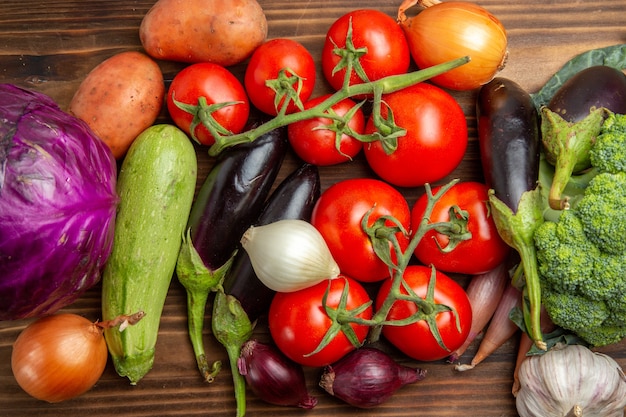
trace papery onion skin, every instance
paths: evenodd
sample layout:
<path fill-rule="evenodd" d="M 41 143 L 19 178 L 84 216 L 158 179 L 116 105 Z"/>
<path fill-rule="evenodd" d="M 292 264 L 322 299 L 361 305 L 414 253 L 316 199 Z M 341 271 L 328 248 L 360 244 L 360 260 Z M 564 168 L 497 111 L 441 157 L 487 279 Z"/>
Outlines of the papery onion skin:
<path fill-rule="evenodd" d="M 90 390 L 96 383 L 104 371 L 107 360 L 107 349 L 102 329 L 84 317 L 73 314 L 65 313 L 41 318 L 33 322 L 19 335 L 14 344 L 11 359 L 11 365 L 14 376 L 21 388 L 34 398 L 52 403 L 56 403 L 74 398 Z"/>
<path fill-rule="evenodd" d="M 350 353 L 335 363 L 325 367 L 320 380 L 319 385 L 330 394 L 353 406 L 361 408 L 369 408 L 377 406 L 385 402 L 399 389 L 405 385 L 414 383 L 425 378 L 426 371 L 419 368 L 413 368 L 396 363 L 388 354 L 378 349 L 370 347 L 363 347 Z"/>
<path fill-rule="evenodd" d="M 485 9 L 471 2 L 449 1 L 435 4 L 421 11 L 414 17 L 399 16 L 400 24 L 404 30 L 412 56 L 418 67 L 422 69 L 464 56 L 469 56 L 471 60 L 466 64 L 431 79 L 432 82 L 442 87 L 461 91 L 475 89 L 488 82 L 504 67 L 508 52 L 508 42 L 505 28 L 497 18 Z"/>

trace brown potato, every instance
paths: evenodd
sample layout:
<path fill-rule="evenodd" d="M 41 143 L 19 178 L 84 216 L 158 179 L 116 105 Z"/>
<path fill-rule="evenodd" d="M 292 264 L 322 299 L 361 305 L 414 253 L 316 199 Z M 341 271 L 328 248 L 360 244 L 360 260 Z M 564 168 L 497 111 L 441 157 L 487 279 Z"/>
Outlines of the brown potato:
<path fill-rule="evenodd" d="M 188 63 L 211 62 L 225 66 L 229 66 L 242 62 L 261 44 L 267 39 L 267 22 L 265 14 L 256 0 L 159 0 L 145 15 L 140 26 L 140 38 L 143 46 L 147 53 L 154 58 Z"/>
<path fill-rule="evenodd" d="M 159 115 L 164 102 L 165 86 L 162 73 L 157 63 L 144 53 L 133 51 L 128 51 L 112 56 L 93 69 L 82 82 L 72 99 L 69 106 L 68 112 L 86 122 L 97 136 L 108 145 L 116 159 L 123 157 L 133 141 L 140 133 L 153 124 Z"/>

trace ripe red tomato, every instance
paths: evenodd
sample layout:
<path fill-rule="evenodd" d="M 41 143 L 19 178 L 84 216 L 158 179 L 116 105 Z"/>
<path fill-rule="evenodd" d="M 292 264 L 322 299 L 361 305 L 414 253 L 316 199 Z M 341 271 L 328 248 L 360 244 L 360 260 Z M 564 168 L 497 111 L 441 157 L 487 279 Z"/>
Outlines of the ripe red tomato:
<path fill-rule="evenodd" d="M 242 131 L 248 119 L 250 109 L 249 101 L 242 84 L 230 71 L 219 65 L 207 62 L 190 65 L 179 72 L 173 79 L 167 94 L 167 109 L 174 123 L 181 129 L 204 145 L 212 145 L 215 141 L 213 136 L 201 122 L 196 126 L 193 133 L 190 131 L 194 115 L 178 107 L 175 101 L 194 106 L 198 105 L 198 100 L 203 96 L 206 100 L 206 105 L 211 105 L 232 102 L 237 103 L 220 108 L 211 114 L 222 127 L 233 133 L 238 133 Z"/>
<path fill-rule="evenodd" d="M 344 287 L 348 287 L 346 310 L 353 310 L 371 301 L 370 297 L 362 286 L 356 281 L 343 275 L 335 279 L 324 281 L 311 287 L 298 291 L 286 293 L 276 293 L 271 303 L 268 315 L 268 322 L 270 333 L 276 345 L 287 357 L 301 365 L 319 367 L 335 362 L 356 348 L 341 330 L 323 349 L 312 355 L 306 356 L 316 350 L 332 323 L 324 308 L 323 299 L 324 295 L 328 289 L 327 306 L 334 308 L 338 307 Z M 354 331 L 359 341 L 363 342 L 369 331 L 369 327 L 361 324 L 350 323 L 349 325 Z M 372 316 L 372 305 L 355 316 L 368 321 Z"/>
<path fill-rule="evenodd" d="M 484 273 L 494 268 L 501 263 L 509 252 L 509 246 L 501 239 L 489 210 L 488 203 L 488 187 L 482 183 L 474 182 L 459 182 L 450 188 L 435 205 L 430 219 L 430 223 L 445 222 L 449 220 L 449 211 L 451 207 L 456 206 L 470 214 L 467 227 L 472 236 L 469 240 L 462 241 L 450 252 L 445 253 L 440 250 L 437 243 L 442 247 L 447 247 L 449 240 L 448 236 L 433 230 L 426 234 L 420 241 L 414 253 L 420 262 L 426 265 L 432 264 L 438 269 L 443 271 L 468 274 L 479 274 Z M 427 202 L 427 196 L 423 195 L 416 202 L 412 209 L 412 224 L 416 225 L 423 217 Z M 435 193 L 440 187 L 435 187 L 432 192 Z"/>
<path fill-rule="evenodd" d="M 301 86 L 299 87 L 296 79 L 289 82 L 297 92 L 300 87 L 298 95 L 302 103 L 309 99 L 314 89 L 316 75 L 314 59 L 308 50 L 300 43 L 292 39 L 278 38 L 267 41 L 256 49 L 252 55 L 246 69 L 244 77 L 244 85 L 252 103 L 259 110 L 270 115 L 277 115 L 277 109 L 281 108 L 284 102 L 284 98 L 276 105 L 276 91 L 267 85 L 266 82 L 279 79 L 280 70 L 285 70 L 285 76 L 291 78 L 297 75 L 301 80 Z M 288 105 L 287 113 L 291 113 L 299 109 L 293 101 Z"/>
<path fill-rule="evenodd" d="M 413 187 L 436 182 L 446 177 L 460 164 L 466 151 L 468 140 L 468 133 L 466 121 L 463 111 L 455 99 L 442 89 L 426 83 L 421 83 L 383 96 L 384 104 L 381 110 L 382 117 L 388 117 L 388 108 L 392 110 L 396 124 L 408 131 L 405 135 L 398 138 L 396 150 L 388 156 L 378 140 L 364 145 L 364 153 L 368 163 L 375 173 L 386 181 L 401 187 Z M 376 132 L 372 116 L 369 118 L 365 130 L 366 134 Z"/>
<path fill-rule="evenodd" d="M 465 341 L 470 331 L 472 319 L 472 311 L 470 302 L 466 293 L 460 285 L 442 272 L 436 271 L 435 280 L 434 303 L 446 305 L 458 313 L 459 329 L 453 312 L 447 311 L 437 314 L 435 321 L 446 349 L 442 348 L 435 339 L 426 321 L 422 320 L 408 325 L 401 326 L 383 325 L 382 334 L 388 341 L 409 357 L 423 361 L 432 361 L 442 359 L 461 346 Z M 407 286 L 423 299 L 427 296 L 428 285 L 431 279 L 432 270 L 429 266 L 413 265 L 406 268 L 403 277 Z M 401 320 L 409 317 L 418 311 L 418 307 L 414 302 L 402 300 L 395 300 L 386 320 Z M 376 298 L 376 309 L 380 309 L 381 305 L 388 296 L 392 284 L 392 280 L 387 280 L 382 283 Z M 405 288 L 401 288 L 402 294 L 408 294 Z"/>
<path fill-rule="evenodd" d="M 406 73 L 410 63 L 410 51 L 403 31 L 393 18 L 381 11 L 366 9 L 352 11 L 342 16 L 332 24 L 327 33 L 321 57 L 324 76 L 335 90 L 339 90 L 343 85 L 346 72 L 345 66 L 335 72 L 335 69 L 343 58 L 335 52 L 335 48 L 346 48 L 346 40 L 351 22 L 352 28 L 352 43 L 355 49 L 363 49 L 364 54 L 360 59 L 360 65 L 370 81 L 378 80 L 387 76 Z M 350 77 L 350 85 L 362 83 L 362 79 L 353 71 Z"/>
<path fill-rule="evenodd" d="M 328 118 L 317 117 L 293 123 L 288 126 L 288 137 L 291 145 L 298 156 L 306 162 L 320 166 L 333 165 L 350 160 L 359 153 L 362 148 L 362 142 L 346 134 L 338 135 L 337 129 L 344 123 Z M 365 117 L 363 112 L 359 107 L 346 125 L 357 134 L 363 134 L 365 123 Z M 332 107 L 331 111 L 341 118 L 356 106 L 355 102 L 349 99 L 344 99 Z M 328 98 L 330 93 L 307 101 L 304 105 L 304 109 L 309 109 L 319 104 Z"/>
<path fill-rule="evenodd" d="M 406 200 L 400 192 L 388 184 L 376 179 L 360 178 L 344 180 L 334 184 L 324 191 L 316 203 L 310 222 L 320 231 L 328 246 L 342 273 L 362 282 L 375 282 L 389 277 L 389 268 L 375 253 L 371 240 L 361 227 L 362 217 L 373 208 L 369 218 L 370 227 L 380 216 L 392 216 L 400 222 L 406 230 L 410 232 L 410 209 Z M 403 251 L 408 244 L 408 237 L 399 232 L 396 236 Z M 396 258 L 390 244 L 390 252 L 394 261 Z M 385 225 L 393 225 L 388 220 Z"/>

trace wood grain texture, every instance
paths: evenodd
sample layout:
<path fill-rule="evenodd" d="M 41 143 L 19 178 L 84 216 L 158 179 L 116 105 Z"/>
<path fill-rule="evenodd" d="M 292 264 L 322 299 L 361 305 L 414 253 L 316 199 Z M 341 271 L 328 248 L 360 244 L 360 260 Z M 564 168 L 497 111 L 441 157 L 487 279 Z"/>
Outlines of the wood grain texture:
<path fill-rule="evenodd" d="M 32 0 L 3 0 L 0 4 L 0 82 L 8 82 L 50 94 L 64 109 L 86 74 L 101 61 L 118 52 L 141 49 L 137 31 L 142 17 L 155 0 L 51 0 L 44 2 Z M 29 321 L 0 322 L 0 417 L 15 417 L 28 415 L 47 416 L 224 416 L 234 415 L 235 404 L 229 370 L 227 365 L 212 385 L 201 382 L 187 335 L 185 292 L 174 278 L 167 298 L 160 329 L 154 369 L 135 387 L 117 375 L 110 361 L 98 385 L 82 397 L 60 404 L 48 404 L 32 399 L 18 387 L 10 371 L 11 344 Z M 498 16 L 508 30 L 510 55 L 502 76 L 513 79 L 529 91 L 534 92 L 567 60 L 586 50 L 626 42 L 625 0 L 480 0 L 480 4 Z M 471 372 L 458 373 L 445 361 L 422 363 L 408 360 L 383 343 L 381 347 L 390 351 L 402 363 L 427 369 L 428 375 L 425 380 L 401 390 L 387 403 L 373 410 L 357 410 L 325 395 L 317 385 L 319 369 L 306 369 L 307 384 L 320 401 L 315 409 L 307 411 L 269 406 L 248 393 L 248 415 L 253 416 L 349 416 L 455 416 L 512 417 L 517 415 L 511 393 L 512 375 L 518 340 L 516 336 Z M 290 37 L 303 43 L 312 53 L 320 70 L 319 57 L 326 29 L 339 17 L 354 8 L 375 8 L 394 16 L 400 0 L 362 0 L 358 2 L 333 0 L 259 0 L 269 20 L 269 38 Z M 454 93 L 466 113 L 470 136 L 470 144 L 464 161 L 451 176 L 467 180 L 482 180 L 476 140 L 473 93 Z M 360 156 L 354 163 L 320 169 L 323 189 L 341 179 L 372 175 Z M 100 288 L 99 284 L 66 310 L 96 320 L 100 318 Z M 226 362 L 226 354 L 207 329 L 204 336 L 209 358 Z M 603 349 L 626 368 L 626 342 Z M 199 184 L 203 181 L 213 161 L 203 149 L 199 148 Z M 159 62 L 166 78 L 170 79 L 182 66 L 176 63 Z M 297 162 L 291 155 L 283 165 L 278 181 L 296 168 Z M 421 189 L 402 189 L 410 205 L 422 193 Z M 267 327 L 261 319 L 254 336 L 268 341 Z M 314 94 L 329 92 L 329 86 L 319 77 Z M 475 343 L 461 359 L 468 362 L 477 348 Z M 241 77 L 244 65 L 230 68 Z M 465 285 L 468 277 L 456 277 Z M 208 309 L 205 323 L 211 323 Z"/>

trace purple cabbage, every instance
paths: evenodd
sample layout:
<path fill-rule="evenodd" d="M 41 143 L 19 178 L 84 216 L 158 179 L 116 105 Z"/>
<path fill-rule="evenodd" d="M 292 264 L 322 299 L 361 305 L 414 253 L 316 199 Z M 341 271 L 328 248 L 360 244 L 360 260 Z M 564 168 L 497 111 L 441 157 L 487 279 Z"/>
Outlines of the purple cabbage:
<path fill-rule="evenodd" d="M 62 111 L 50 97 L 37 92 L 25 90 L 10 84 L 0 84 L 0 320 L 12 320 L 46 315 L 70 304 L 99 281 L 102 269 L 112 249 L 115 215 L 118 198 L 115 190 L 117 175 L 115 160 L 107 146 L 80 120 Z"/>

